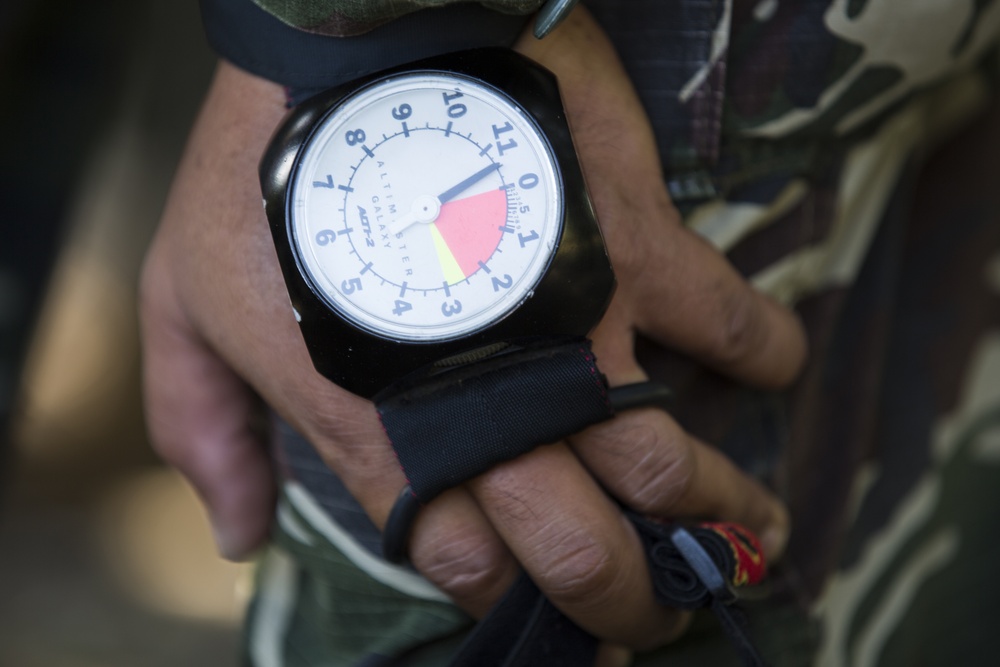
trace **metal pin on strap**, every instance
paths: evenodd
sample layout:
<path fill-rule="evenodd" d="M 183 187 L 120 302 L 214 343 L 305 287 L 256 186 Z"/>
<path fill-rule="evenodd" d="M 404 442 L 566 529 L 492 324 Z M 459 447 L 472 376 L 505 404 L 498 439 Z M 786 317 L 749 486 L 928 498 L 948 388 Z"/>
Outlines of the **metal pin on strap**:
<path fill-rule="evenodd" d="M 573 8 L 577 4 L 578 0 L 547 0 L 537 14 L 534 29 L 534 36 L 538 39 L 542 39 L 547 35 L 560 23 L 565 19 Z"/>

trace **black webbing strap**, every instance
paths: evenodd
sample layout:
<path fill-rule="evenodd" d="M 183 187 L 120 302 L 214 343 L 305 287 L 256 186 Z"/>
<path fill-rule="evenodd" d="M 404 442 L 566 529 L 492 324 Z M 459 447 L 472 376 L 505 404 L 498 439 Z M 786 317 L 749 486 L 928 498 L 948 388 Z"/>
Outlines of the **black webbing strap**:
<path fill-rule="evenodd" d="M 415 498 L 424 505 L 444 491 L 543 444 L 551 443 L 613 416 L 607 383 L 597 367 L 588 339 L 564 339 L 554 344 L 541 342 L 509 350 L 483 361 L 416 378 L 409 378 L 404 386 L 397 386 L 374 397 L 378 411 Z"/>

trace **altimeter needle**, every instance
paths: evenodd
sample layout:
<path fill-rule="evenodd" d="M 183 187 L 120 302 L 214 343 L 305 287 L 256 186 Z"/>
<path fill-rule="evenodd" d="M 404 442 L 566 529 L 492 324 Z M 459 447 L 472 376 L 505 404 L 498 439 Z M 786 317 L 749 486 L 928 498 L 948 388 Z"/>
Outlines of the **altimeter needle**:
<path fill-rule="evenodd" d="M 445 191 L 436 197 L 429 195 L 420 195 L 414 199 L 409 213 L 393 221 L 389 226 L 390 233 L 395 234 L 401 233 L 414 224 L 418 223 L 425 224 L 433 223 L 439 215 L 441 205 L 451 200 L 491 173 L 500 168 L 501 163 L 492 163 L 478 171 Z"/>
<path fill-rule="evenodd" d="M 492 163 L 475 173 L 444 192 L 438 196 L 438 200 L 442 203 L 447 202 L 500 167 L 500 163 Z"/>

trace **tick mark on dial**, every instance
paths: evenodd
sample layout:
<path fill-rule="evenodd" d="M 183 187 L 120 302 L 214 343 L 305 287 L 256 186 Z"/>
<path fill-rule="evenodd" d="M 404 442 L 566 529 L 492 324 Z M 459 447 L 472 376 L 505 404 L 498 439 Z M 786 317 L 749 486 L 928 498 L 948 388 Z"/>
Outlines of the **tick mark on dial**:
<path fill-rule="evenodd" d="M 404 297 L 407 290 L 408 289 L 408 285 L 407 281 L 404 281 L 400 287 L 399 297 L 402 298 Z"/>

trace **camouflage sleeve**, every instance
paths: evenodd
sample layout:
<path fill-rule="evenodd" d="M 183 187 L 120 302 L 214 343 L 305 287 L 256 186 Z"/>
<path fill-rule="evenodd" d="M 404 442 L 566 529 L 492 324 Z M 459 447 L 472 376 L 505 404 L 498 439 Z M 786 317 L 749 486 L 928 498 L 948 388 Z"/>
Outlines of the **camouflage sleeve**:
<path fill-rule="evenodd" d="M 207 41 L 219 56 L 246 71 L 288 87 L 290 91 L 290 102 L 294 103 L 310 94 L 357 78 L 365 74 L 438 54 L 474 48 L 512 45 L 530 19 L 527 15 L 498 12 L 475 2 L 450 2 L 446 0 L 398 0 L 394 2 L 361 2 L 357 0 L 305 0 L 298 2 L 271 0 L 198 0 Z M 309 24 L 308 16 L 321 16 L 324 30 L 336 24 L 372 28 L 363 34 L 349 37 L 341 30 L 339 37 L 290 25 L 260 4 L 272 5 L 302 25 Z M 403 15 L 374 28 L 365 19 L 369 14 L 352 14 L 349 19 L 333 10 L 312 9 L 320 6 L 364 8 L 390 6 Z M 528 6 L 530 0 L 493 0 L 511 5 Z M 435 10 L 415 11 L 419 4 L 439 5 Z"/>
<path fill-rule="evenodd" d="M 362 34 L 378 26 L 418 10 L 466 2 L 471 0 L 307 0 L 300 2 L 289 2 L 285 0 L 253 0 L 255 4 L 287 25 L 304 31 L 333 36 L 352 36 Z M 524 15 L 537 11 L 543 0 L 481 0 L 478 5 L 507 14 Z"/>

